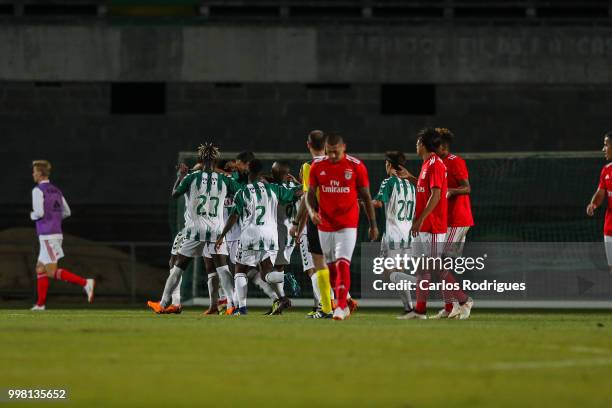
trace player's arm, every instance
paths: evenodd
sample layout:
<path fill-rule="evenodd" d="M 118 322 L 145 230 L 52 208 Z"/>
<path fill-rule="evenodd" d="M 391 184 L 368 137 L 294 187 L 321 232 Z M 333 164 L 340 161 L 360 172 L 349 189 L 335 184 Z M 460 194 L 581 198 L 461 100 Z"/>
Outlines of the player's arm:
<path fill-rule="evenodd" d="M 309 217 L 316 226 L 322 222 L 318 213 L 318 202 L 316 192 L 319 186 L 314 169 L 317 166 L 314 163 L 309 170 L 308 189 L 306 196 L 306 205 Z"/>
<path fill-rule="evenodd" d="M 293 221 L 292 222 L 292 226 L 290 230 L 290 235 L 297 239 L 301 234 L 305 226 L 307 218 L 307 211 L 305 202 L 306 198 L 304 195 L 300 199 L 300 204 L 298 207 L 298 211 Z"/>
<path fill-rule="evenodd" d="M 378 236 L 378 230 L 376 221 L 376 217 L 373 203 L 369 189 L 367 186 L 358 187 L 358 195 L 363 204 L 368 221 L 369 225 L 369 237 L 371 241 L 377 240 Z"/>
<path fill-rule="evenodd" d="M 412 225 L 411 232 L 412 236 L 415 237 L 418 235 L 424 221 L 431 213 L 436 207 L 440 201 L 441 197 L 441 189 L 438 187 L 432 187 L 430 195 L 425 208 L 418 218 L 414 220 Z"/>
<path fill-rule="evenodd" d="M 449 188 L 447 191 L 447 197 L 450 197 L 458 195 L 469 195 L 471 192 L 471 187 L 469 181 L 469 179 L 458 180 L 459 187 L 455 188 Z"/>
<path fill-rule="evenodd" d="M 382 208 L 384 204 L 388 202 L 390 194 L 391 184 L 393 179 L 390 178 L 383 180 L 380 187 L 378 192 L 372 201 L 374 208 Z"/>
<path fill-rule="evenodd" d="M 63 196 L 62 199 L 62 218 L 65 219 L 71 216 L 71 210 L 65 198 Z"/>
<path fill-rule="evenodd" d="M 33 210 L 30 215 L 31 220 L 35 221 L 44 217 L 44 196 L 41 190 L 36 186 L 32 191 L 32 208 Z"/>
<path fill-rule="evenodd" d="M 188 188 L 188 183 L 182 181 L 186 181 L 186 177 L 189 171 L 189 169 L 186 164 L 182 163 L 177 166 L 178 173 L 177 178 L 174 184 L 172 192 L 172 197 L 177 198 L 184 194 Z"/>
<path fill-rule="evenodd" d="M 601 188 L 598 188 L 594 194 L 589 204 L 587 205 L 586 212 L 588 216 L 592 216 L 594 215 L 594 211 L 602 204 L 605 198 L 606 190 Z"/>
<path fill-rule="evenodd" d="M 399 166 L 399 170 L 392 169 L 392 175 L 394 175 L 400 178 L 408 180 L 411 183 L 416 185 L 418 181 L 418 177 L 409 172 L 406 168 L 400 165 Z"/>
<path fill-rule="evenodd" d="M 245 205 L 243 195 L 241 190 L 234 196 L 234 206 L 230 209 L 229 216 L 224 227 L 215 244 L 215 247 L 218 252 L 222 244 L 224 239 L 227 234 L 236 223 L 243 211 Z"/>

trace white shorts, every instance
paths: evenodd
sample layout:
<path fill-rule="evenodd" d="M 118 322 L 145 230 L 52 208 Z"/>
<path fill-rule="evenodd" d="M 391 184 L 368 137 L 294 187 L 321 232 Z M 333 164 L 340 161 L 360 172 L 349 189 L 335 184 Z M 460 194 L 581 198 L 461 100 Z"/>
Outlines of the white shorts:
<path fill-rule="evenodd" d="M 176 234 L 171 250 L 171 255 L 177 255 L 182 242 L 185 236 L 185 232 L 183 228 Z"/>
<path fill-rule="evenodd" d="M 47 239 L 39 238 L 40 245 L 40 249 L 38 258 L 38 262 L 42 263 L 44 265 L 57 263 L 60 258 L 64 257 L 62 246 L 62 238 L 53 238 Z"/>
<path fill-rule="evenodd" d="M 469 225 L 465 227 L 448 227 L 446 236 L 445 241 L 446 239 L 444 254 L 451 257 L 457 257 L 461 256 L 466 239 L 466 236 L 470 228 Z"/>
<path fill-rule="evenodd" d="M 388 242 L 385 241 L 383 236 L 383 240 L 381 240 L 381 257 L 387 257 L 389 258 L 394 257 L 397 255 L 403 256 L 404 255 L 412 256 L 412 248 L 400 248 L 390 249 L 389 246 Z"/>
<path fill-rule="evenodd" d="M 290 263 L 291 256 L 295 247 L 293 245 L 291 246 L 285 246 L 283 250 L 278 252 L 274 265 L 282 266 L 289 265 Z"/>
<path fill-rule="evenodd" d="M 314 264 L 312 256 L 308 249 L 307 235 L 303 234 L 300 240 L 299 246 L 302 263 L 303 271 L 308 271 L 306 270 L 314 269 Z"/>
<path fill-rule="evenodd" d="M 607 261 L 609 266 L 612 267 L 612 236 L 604 235 L 605 250 Z"/>
<path fill-rule="evenodd" d="M 340 259 L 345 259 L 351 261 L 357 237 L 357 228 L 345 228 L 340 230 L 331 232 L 318 231 L 321 247 L 326 263 L 333 263 Z"/>
<path fill-rule="evenodd" d="M 203 256 L 206 258 L 212 258 L 212 255 L 228 255 L 228 249 L 225 241 L 224 240 L 218 251 L 215 250 L 215 242 L 205 242 L 205 243 L 203 251 Z"/>
<path fill-rule="evenodd" d="M 423 255 L 429 257 L 439 257 L 442 255 L 445 244 L 445 240 L 446 234 L 434 234 L 426 232 L 420 232 L 418 236 L 414 239 L 412 247 L 413 249 L 413 256 L 419 257 Z"/>
<path fill-rule="evenodd" d="M 236 264 L 237 262 L 240 241 L 238 240 L 234 240 L 232 241 L 227 241 L 226 243 L 230 261 L 232 264 Z"/>
<path fill-rule="evenodd" d="M 273 266 L 277 256 L 277 250 L 246 250 L 240 249 L 238 253 L 237 263 L 244 265 L 255 267 L 264 260 L 269 258 Z"/>
<path fill-rule="evenodd" d="M 179 254 L 188 257 L 194 258 L 203 257 L 204 249 L 206 242 L 198 241 L 190 239 L 184 238 L 177 252 Z"/>

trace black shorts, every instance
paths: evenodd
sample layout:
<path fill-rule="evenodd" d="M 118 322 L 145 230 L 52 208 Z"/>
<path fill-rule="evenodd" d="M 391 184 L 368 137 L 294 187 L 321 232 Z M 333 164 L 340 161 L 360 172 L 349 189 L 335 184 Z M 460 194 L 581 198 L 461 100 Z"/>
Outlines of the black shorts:
<path fill-rule="evenodd" d="M 307 235 L 308 249 L 310 253 L 322 255 L 322 251 L 319 238 L 317 226 L 313 223 L 309 216 L 307 224 Z"/>

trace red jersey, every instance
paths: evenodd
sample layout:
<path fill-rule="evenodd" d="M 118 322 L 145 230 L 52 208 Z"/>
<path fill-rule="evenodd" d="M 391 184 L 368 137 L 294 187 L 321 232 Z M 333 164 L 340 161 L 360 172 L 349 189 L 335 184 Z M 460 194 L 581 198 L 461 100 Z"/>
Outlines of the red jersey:
<path fill-rule="evenodd" d="M 359 159 L 345 154 L 343 158 L 334 164 L 327 157 L 314 160 L 310 170 L 309 181 L 310 189 L 319 190 L 319 215 L 322 221 L 318 226 L 318 230 L 329 232 L 337 231 L 344 228 L 357 228 L 359 220 L 358 187 L 369 187 L 369 181 L 366 167 Z"/>
<path fill-rule="evenodd" d="M 442 160 L 436 154 L 432 153 L 423 163 L 417 184 L 415 219 L 420 216 L 426 206 L 430 196 L 432 188 L 439 188 L 441 195 L 440 201 L 430 214 L 424 221 L 420 230 L 422 232 L 427 232 L 437 234 L 447 233 L 447 207 L 448 201 L 446 197 L 447 191 L 447 173 L 446 168 Z"/>
<path fill-rule="evenodd" d="M 468 227 L 474 225 L 469 194 L 453 195 L 448 200 L 448 227 Z M 458 156 L 453 154 L 449 154 L 442 160 L 447 169 L 447 180 L 448 188 L 456 188 L 460 187 L 459 181 L 468 179 L 468 172 L 465 160 Z"/>
<path fill-rule="evenodd" d="M 604 235 L 612 236 L 612 162 L 603 167 L 600 175 L 600 179 L 598 188 L 606 191 L 607 201 L 605 218 L 604 229 Z"/>

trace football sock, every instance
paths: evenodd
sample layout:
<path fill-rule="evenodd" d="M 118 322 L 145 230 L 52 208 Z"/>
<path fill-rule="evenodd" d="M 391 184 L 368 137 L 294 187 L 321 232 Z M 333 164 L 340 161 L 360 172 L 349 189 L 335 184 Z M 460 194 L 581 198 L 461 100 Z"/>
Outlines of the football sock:
<path fill-rule="evenodd" d="M 320 293 L 317 280 L 318 278 L 318 273 L 316 272 L 310 276 L 313 290 L 313 296 L 316 304 L 318 305 L 320 302 Z"/>
<path fill-rule="evenodd" d="M 265 277 L 265 281 L 271 284 L 281 283 L 284 282 L 284 272 L 274 271 L 268 273 Z"/>
<path fill-rule="evenodd" d="M 238 307 L 246 307 L 247 295 L 248 283 L 246 274 L 242 273 L 235 273 L 235 285 L 236 291 L 238 295 Z"/>
<path fill-rule="evenodd" d="M 347 306 L 347 294 L 350 287 L 350 262 L 345 259 L 338 259 L 335 264 L 337 275 L 337 279 L 336 294 L 338 301 L 338 305 L 341 309 L 345 309 Z"/>
<path fill-rule="evenodd" d="M 332 312 L 331 305 L 331 298 L 330 293 L 331 289 L 330 278 L 330 272 L 326 267 L 325 269 L 316 270 L 317 280 L 317 284 L 319 289 L 320 297 L 321 308 L 323 312 L 328 314 Z"/>
<path fill-rule="evenodd" d="M 56 280 L 60 280 L 81 286 L 85 286 L 87 280 L 75 274 L 64 268 L 58 268 L 56 271 L 54 276 Z"/>
<path fill-rule="evenodd" d="M 274 301 L 279 298 L 270 284 L 264 281 L 261 277 L 259 271 L 252 269 L 249 273 L 249 275 L 253 281 L 253 283 L 263 291 L 270 299 Z M 251 273 L 253 270 L 255 273 Z"/>
<path fill-rule="evenodd" d="M 172 293 L 171 298 L 171 303 L 174 305 L 180 305 L 181 303 L 181 291 L 182 275 Z"/>
<path fill-rule="evenodd" d="M 37 273 L 37 293 L 38 297 L 37 300 L 36 305 L 40 306 L 44 306 L 46 304 L 46 300 L 49 283 L 48 275 L 44 272 L 40 273 Z"/>
<path fill-rule="evenodd" d="M 169 277 L 167 278 L 160 303 L 162 307 L 167 307 L 171 300 L 172 294 L 176 288 L 181 279 L 183 272 L 183 270 L 177 266 L 171 268 Z"/>
<path fill-rule="evenodd" d="M 223 291 L 226 296 L 228 304 L 227 306 L 228 308 L 233 306 L 232 296 L 233 288 L 233 281 L 231 273 L 227 264 L 216 268 L 217 273 L 219 277 L 220 283 L 221 288 L 222 287 Z"/>
<path fill-rule="evenodd" d="M 463 290 L 459 289 L 455 290 L 448 290 L 444 289 L 443 292 L 443 297 L 446 303 L 452 303 L 454 302 L 465 303 L 468 297 Z M 441 279 L 442 282 L 445 282 L 445 286 L 450 284 L 460 287 L 457 281 L 453 275 L 451 271 L 446 271 L 446 270 L 442 272 Z M 452 311 L 452 305 L 451 308 Z"/>
<path fill-rule="evenodd" d="M 217 307 L 218 299 L 218 290 L 215 284 L 216 283 L 215 281 L 217 277 L 217 272 L 208 273 L 207 284 L 209 294 L 210 308 L 215 308 Z"/>
<path fill-rule="evenodd" d="M 426 313 L 426 304 L 429 290 L 428 285 L 431 280 L 431 273 L 419 271 L 417 274 L 416 305 L 415 310 L 418 313 L 422 314 Z M 421 288 L 421 281 L 427 281 L 427 283 L 423 283 L 424 289 Z"/>
<path fill-rule="evenodd" d="M 398 284 L 401 282 L 415 282 L 416 280 L 414 276 L 401 272 L 392 272 L 389 277 L 391 282 Z M 397 291 L 404 306 L 405 310 L 412 310 L 413 306 L 410 292 L 409 289 Z"/>

